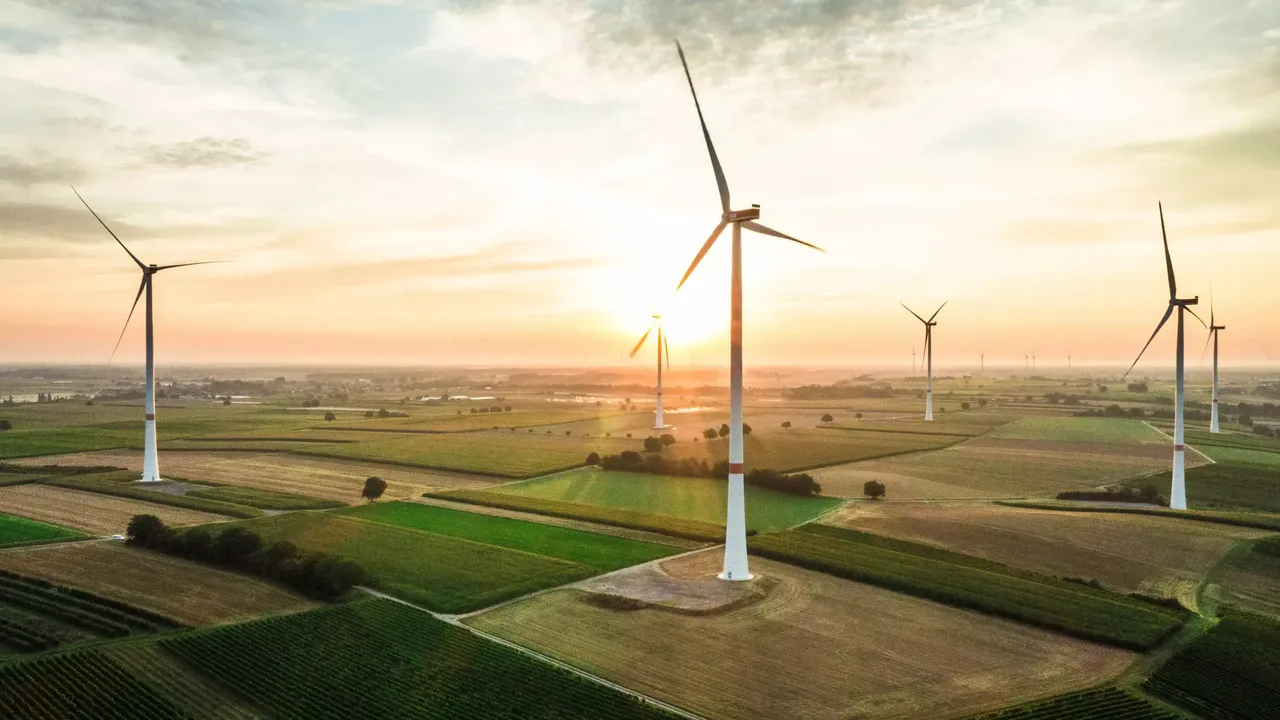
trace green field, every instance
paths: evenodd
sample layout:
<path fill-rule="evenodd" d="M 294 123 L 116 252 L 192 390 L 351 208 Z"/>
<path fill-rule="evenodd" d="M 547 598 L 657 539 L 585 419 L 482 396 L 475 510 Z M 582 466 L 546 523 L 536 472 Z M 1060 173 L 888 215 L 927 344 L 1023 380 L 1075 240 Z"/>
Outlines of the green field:
<path fill-rule="evenodd" d="M 1221 461 L 1213 464 L 1190 468 L 1185 471 L 1187 500 L 1189 508 L 1202 509 L 1255 510 L 1280 513 L 1280 466 L 1272 467 Z M 1158 476 L 1127 481 L 1122 485 L 1139 487 L 1146 484 L 1155 484 L 1165 495 L 1171 482 L 1171 474 L 1166 472 Z M 1219 448 L 1206 448 L 1211 455 L 1218 455 Z"/>
<path fill-rule="evenodd" d="M 89 537 L 81 533 L 71 529 L 10 515 L 0 514 L 0 547 L 6 547 L 76 539 Z"/>
<path fill-rule="evenodd" d="M 278 510 L 282 511 L 316 509 L 344 508 L 345 504 L 337 501 L 320 499 L 292 493 L 239 486 L 213 486 L 206 489 L 189 490 L 184 496 L 211 500 L 267 510 Z"/>
<path fill-rule="evenodd" d="M 356 561 L 371 575 L 371 585 L 403 599 L 442 612 L 467 612 L 524 594 L 597 574 L 590 568 L 576 563 L 469 540 L 326 513 L 299 512 L 264 518 L 241 523 L 261 536 L 265 545 L 280 540 L 292 541 L 304 552 L 323 553 Z"/>
<path fill-rule="evenodd" d="M 363 718 L 538 719 L 594 718 L 601 720 L 624 720 L 670 716 L 627 696 L 390 601 L 363 601 L 310 612 L 203 631 L 161 641 L 162 646 L 193 668 L 217 680 L 241 698 L 277 718 L 308 720 Z"/>
<path fill-rule="evenodd" d="M 119 720 L 135 718 L 187 720 L 192 717 L 160 694 L 120 667 L 101 652 L 86 651 L 38 658 L 0 665 L 0 717 L 36 720 L 61 720 L 65 718 L 76 718 L 80 720 Z"/>
<path fill-rule="evenodd" d="M 1103 590 L 916 543 L 890 539 L 850 530 L 820 525 L 809 525 L 789 531 L 758 536 L 749 540 L 749 550 L 763 556 L 898 591 L 1025 622 L 1088 639 L 1143 651 L 1156 645 L 1183 624 L 1185 613 Z"/>
<path fill-rule="evenodd" d="M 624 472 L 605 471 L 594 468 L 584 468 L 551 476 L 498 487 L 486 492 L 624 509 L 723 525 L 727 500 L 727 481 Z M 752 486 L 746 488 L 746 516 L 748 529 L 763 532 L 789 527 L 808 521 L 841 504 L 841 499 L 820 497 L 801 497 Z"/>
<path fill-rule="evenodd" d="M 791 472 L 889 455 L 941 447 L 962 439 L 954 436 L 887 432 L 853 432 L 820 428 L 794 428 L 788 431 L 773 430 L 754 432 L 744 438 L 744 465 L 747 470 L 768 469 Z M 677 443 L 662 452 L 673 457 L 705 460 L 710 464 L 727 459 L 729 443 L 727 437 L 693 442 L 681 437 Z"/>
<path fill-rule="evenodd" d="M 430 506 L 409 502 L 395 502 L 361 506 L 339 513 L 369 521 L 410 528 L 570 561 L 602 573 L 672 555 L 677 549 L 671 546 L 606 535 L 532 522 Z"/>
<path fill-rule="evenodd" d="M 1280 623 L 1257 615 L 1230 615 L 1193 644 L 1175 654 L 1146 682 L 1145 687 L 1204 717 L 1249 719 L 1275 717 L 1280 704 Z"/>
<path fill-rule="evenodd" d="M 1147 700 L 1114 687 L 1107 687 L 1066 694 L 972 717 L 968 720 L 1178 720 L 1179 716 L 1158 707 Z"/>
<path fill-rule="evenodd" d="M 1199 448 L 1217 463 L 1266 469 L 1280 476 L 1280 452 L 1257 448 L 1247 448 L 1235 446 L 1215 445 L 1206 445 Z"/>
<path fill-rule="evenodd" d="M 995 438 L 1022 440 L 1046 440 L 1076 443 L 1106 443 L 1127 444 L 1162 443 L 1168 440 L 1138 419 L 1054 417 L 1039 417 L 1025 417 L 993 430 L 988 436 Z"/>

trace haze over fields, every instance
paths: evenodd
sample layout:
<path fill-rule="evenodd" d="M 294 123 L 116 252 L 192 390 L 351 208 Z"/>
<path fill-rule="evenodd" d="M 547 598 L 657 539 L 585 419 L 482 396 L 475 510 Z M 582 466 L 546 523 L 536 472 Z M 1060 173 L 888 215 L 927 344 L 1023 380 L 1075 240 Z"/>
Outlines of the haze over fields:
<path fill-rule="evenodd" d="M 679 33 L 738 203 L 762 203 L 765 222 L 828 248 L 824 257 L 750 237 L 746 245 L 746 339 L 750 364 L 904 363 L 918 329 L 896 302 L 923 308 L 952 300 L 938 329 L 937 364 L 1018 363 L 1033 348 L 1044 364 L 1130 361 L 1165 301 L 1156 202 L 1163 199 L 1182 292 L 1214 297 L 1226 325 L 1224 365 L 1269 363 L 1280 357 L 1274 319 L 1279 314 L 1280 224 L 1273 196 L 1280 177 L 1280 9 L 1275 2 L 1016 2 L 686 3 L 588 0 L 245 2 L 121 0 L 107 4 L 0 0 L 0 274 L 6 287 L 0 317 L 0 362 L 104 362 L 127 310 L 137 271 L 70 193 L 73 183 L 146 263 L 231 259 L 236 263 L 167 273 L 156 286 L 159 363 L 223 362 L 616 364 L 669 293 L 717 213 L 713 183 L 671 41 Z M 719 244 L 667 313 L 676 364 L 720 364 L 727 331 L 727 243 Z M 134 322 L 117 361 L 140 362 L 142 326 Z M 1175 340 L 1166 331 L 1144 360 L 1167 367 Z"/>

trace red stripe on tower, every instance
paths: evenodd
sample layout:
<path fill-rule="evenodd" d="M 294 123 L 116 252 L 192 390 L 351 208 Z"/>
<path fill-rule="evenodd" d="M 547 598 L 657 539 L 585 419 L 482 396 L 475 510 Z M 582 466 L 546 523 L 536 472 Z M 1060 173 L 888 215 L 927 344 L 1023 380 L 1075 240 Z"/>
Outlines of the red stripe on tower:
<path fill-rule="evenodd" d="M 1185 445 L 1181 444 L 1175 444 L 1174 447 L 1175 451 L 1184 451 L 1185 449 Z"/>
<path fill-rule="evenodd" d="M 155 414 L 154 414 L 149 413 L 145 415 L 145 420 L 150 421 L 155 421 L 156 418 Z"/>
<path fill-rule="evenodd" d="M 729 474 L 743 474 L 743 463 L 729 463 Z"/>

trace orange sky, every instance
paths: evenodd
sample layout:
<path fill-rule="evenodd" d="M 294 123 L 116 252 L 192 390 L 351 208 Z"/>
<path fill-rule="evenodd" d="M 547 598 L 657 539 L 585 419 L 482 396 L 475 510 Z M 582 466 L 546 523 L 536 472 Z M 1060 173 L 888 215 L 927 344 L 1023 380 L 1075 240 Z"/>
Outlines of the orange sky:
<path fill-rule="evenodd" d="M 644 330 L 654 307 L 666 309 L 674 364 L 721 363 L 727 329 L 727 233 L 675 301 L 669 293 L 719 216 L 714 182 L 670 35 L 679 30 L 737 206 L 762 203 L 763 223 L 826 247 L 825 255 L 756 235 L 744 241 L 748 364 L 907 363 L 920 326 L 897 303 L 926 313 L 949 298 L 936 333 L 938 365 L 1020 363 L 1032 349 L 1044 362 L 1129 362 L 1155 326 L 1167 300 L 1156 201 L 1163 199 L 1180 290 L 1207 300 L 1212 285 L 1228 364 L 1278 361 L 1280 246 L 1280 5 L 1147 2 L 1141 13 L 1099 3 L 962 3 L 944 12 L 922 2 L 825 4 L 746 2 L 731 16 L 713 7 L 642 0 L 621 18 L 602 0 L 413 3 L 265 4 L 257 13 L 191 0 L 155 14 L 140 0 L 109 14 L 0 0 L 0 133 L 0 362 L 106 362 L 137 286 L 137 270 L 70 193 L 71 182 L 145 262 L 232 259 L 230 264 L 174 270 L 156 280 L 159 362 L 238 362 L 613 364 Z M 1143 359 L 1153 372 L 1169 364 L 1175 337 L 1170 327 Z M 117 358 L 127 364 L 142 360 L 141 324 L 136 316 Z M 1188 357 L 1197 363 L 1204 334 L 1189 328 Z"/>

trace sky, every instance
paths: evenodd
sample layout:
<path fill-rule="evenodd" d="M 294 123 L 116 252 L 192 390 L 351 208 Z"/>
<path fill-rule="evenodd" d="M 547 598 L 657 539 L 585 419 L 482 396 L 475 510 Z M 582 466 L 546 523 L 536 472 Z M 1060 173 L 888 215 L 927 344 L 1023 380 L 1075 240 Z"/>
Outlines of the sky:
<path fill-rule="evenodd" d="M 670 0 L 0 0 L 0 362 L 107 362 L 139 282 L 137 267 L 75 198 L 72 184 L 144 263 L 231 262 L 162 272 L 155 280 L 157 363 L 650 364 L 652 345 L 633 361 L 625 355 L 660 310 L 668 328 L 673 366 L 727 363 L 729 236 L 726 232 L 678 296 L 671 292 L 720 215 L 715 183 L 673 40 L 682 42 L 736 207 L 761 204 L 761 223 L 824 247 L 824 253 L 748 232 L 743 240 L 747 365 L 907 364 L 923 330 L 899 303 L 926 315 L 948 300 L 935 331 L 935 365 L 1020 364 L 1034 350 L 1041 364 L 1129 363 L 1153 330 L 1168 300 L 1156 202 L 1163 202 L 1180 297 L 1199 295 L 1204 320 L 1211 291 L 1226 365 L 1280 362 L 1280 202 L 1280 4 L 1270 0 L 849 0 L 678 2 Z M 1176 338 L 1171 324 L 1138 366 L 1156 373 L 1170 365 Z M 144 343 L 139 308 L 113 362 L 141 363 Z M 1187 362 L 1198 362 L 1206 331 L 1188 316 Z"/>

